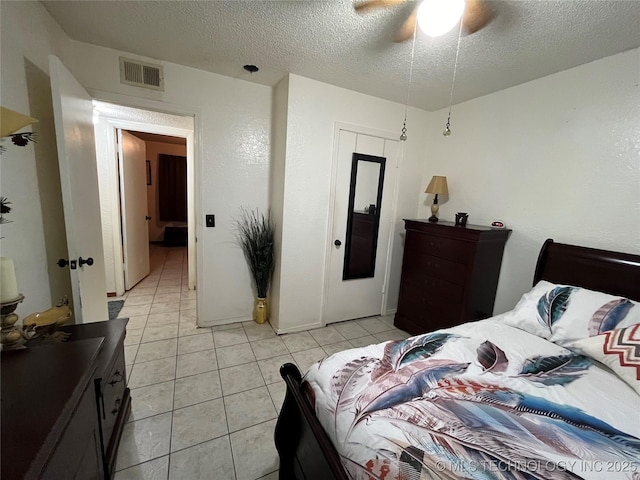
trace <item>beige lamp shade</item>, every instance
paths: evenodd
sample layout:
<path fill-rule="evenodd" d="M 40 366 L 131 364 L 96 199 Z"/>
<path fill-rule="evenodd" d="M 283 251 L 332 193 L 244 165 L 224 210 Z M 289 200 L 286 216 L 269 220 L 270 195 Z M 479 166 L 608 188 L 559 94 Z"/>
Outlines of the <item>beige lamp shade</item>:
<path fill-rule="evenodd" d="M 448 195 L 448 188 L 446 176 L 433 176 L 425 191 L 425 193 L 440 195 Z"/>
<path fill-rule="evenodd" d="M 0 137 L 6 137 L 14 133 L 22 128 L 35 123 L 39 121 L 38 120 L 4 107 L 0 107 Z"/>

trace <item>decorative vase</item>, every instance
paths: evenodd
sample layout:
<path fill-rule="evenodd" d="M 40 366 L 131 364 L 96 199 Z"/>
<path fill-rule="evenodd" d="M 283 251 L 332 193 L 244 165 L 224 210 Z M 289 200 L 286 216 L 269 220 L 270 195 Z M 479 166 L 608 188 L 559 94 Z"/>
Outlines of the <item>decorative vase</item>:
<path fill-rule="evenodd" d="M 268 319 L 268 307 L 266 298 L 257 297 L 256 300 L 254 309 L 253 314 L 253 318 L 256 323 L 260 324 L 264 324 Z"/>

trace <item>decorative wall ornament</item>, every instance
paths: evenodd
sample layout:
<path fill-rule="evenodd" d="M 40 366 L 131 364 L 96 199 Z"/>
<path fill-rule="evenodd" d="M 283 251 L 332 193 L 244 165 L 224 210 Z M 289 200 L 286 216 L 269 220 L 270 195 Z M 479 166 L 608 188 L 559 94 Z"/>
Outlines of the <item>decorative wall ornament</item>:
<path fill-rule="evenodd" d="M 25 146 L 30 142 L 36 142 L 35 133 L 31 132 L 15 133 L 19 130 L 27 126 L 38 122 L 38 120 L 5 107 L 0 107 L 0 137 L 5 138 L 11 138 L 12 144 L 19 146 Z M 7 149 L 4 146 L 0 146 L 0 155 Z"/>
<path fill-rule="evenodd" d="M 11 212 L 11 206 L 10 208 L 11 203 L 6 197 L 2 196 L 0 196 L 0 224 L 11 223 L 11 220 L 5 219 L 5 215 Z"/>

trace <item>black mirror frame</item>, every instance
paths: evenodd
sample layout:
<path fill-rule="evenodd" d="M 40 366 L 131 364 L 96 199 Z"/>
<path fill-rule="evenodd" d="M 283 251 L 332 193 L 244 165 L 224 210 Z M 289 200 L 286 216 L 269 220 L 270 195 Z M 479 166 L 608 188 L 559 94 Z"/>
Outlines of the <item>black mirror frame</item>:
<path fill-rule="evenodd" d="M 385 173 L 386 157 L 381 157 L 356 153 L 352 154 L 352 162 L 346 233 L 345 244 L 345 250 L 342 280 L 348 280 L 355 279 L 370 278 L 375 275 L 375 268 L 379 230 L 382 198 Z M 366 161 L 380 164 L 380 170 L 379 174 L 376 205 L 374 231 L 374 235 L 372 243 L 371 267 L 367 273 L 350 274 L 348 268 L 350 263 L 351 255 L 354 209 L 358 163 L 360 161 Z"/>

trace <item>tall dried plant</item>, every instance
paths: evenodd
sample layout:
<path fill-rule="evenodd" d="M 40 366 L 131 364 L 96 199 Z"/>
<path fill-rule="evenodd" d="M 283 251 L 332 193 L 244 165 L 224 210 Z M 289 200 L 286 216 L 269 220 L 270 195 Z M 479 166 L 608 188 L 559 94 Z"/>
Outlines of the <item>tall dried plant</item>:
<path fill-rule="evenodd" d="M 252 276 L 255 282 L 258 297 L 265 298 L 268 291 L 274 267 L 274 228 L 271 221 L 270 214 L 265 215 L 258 212 L 258 210 L 247 210 L 244 206 L 241 210 L 240 218 L 236 220 L 237 230 L 237 235 L 239 242 L 249 266 Z"/>

